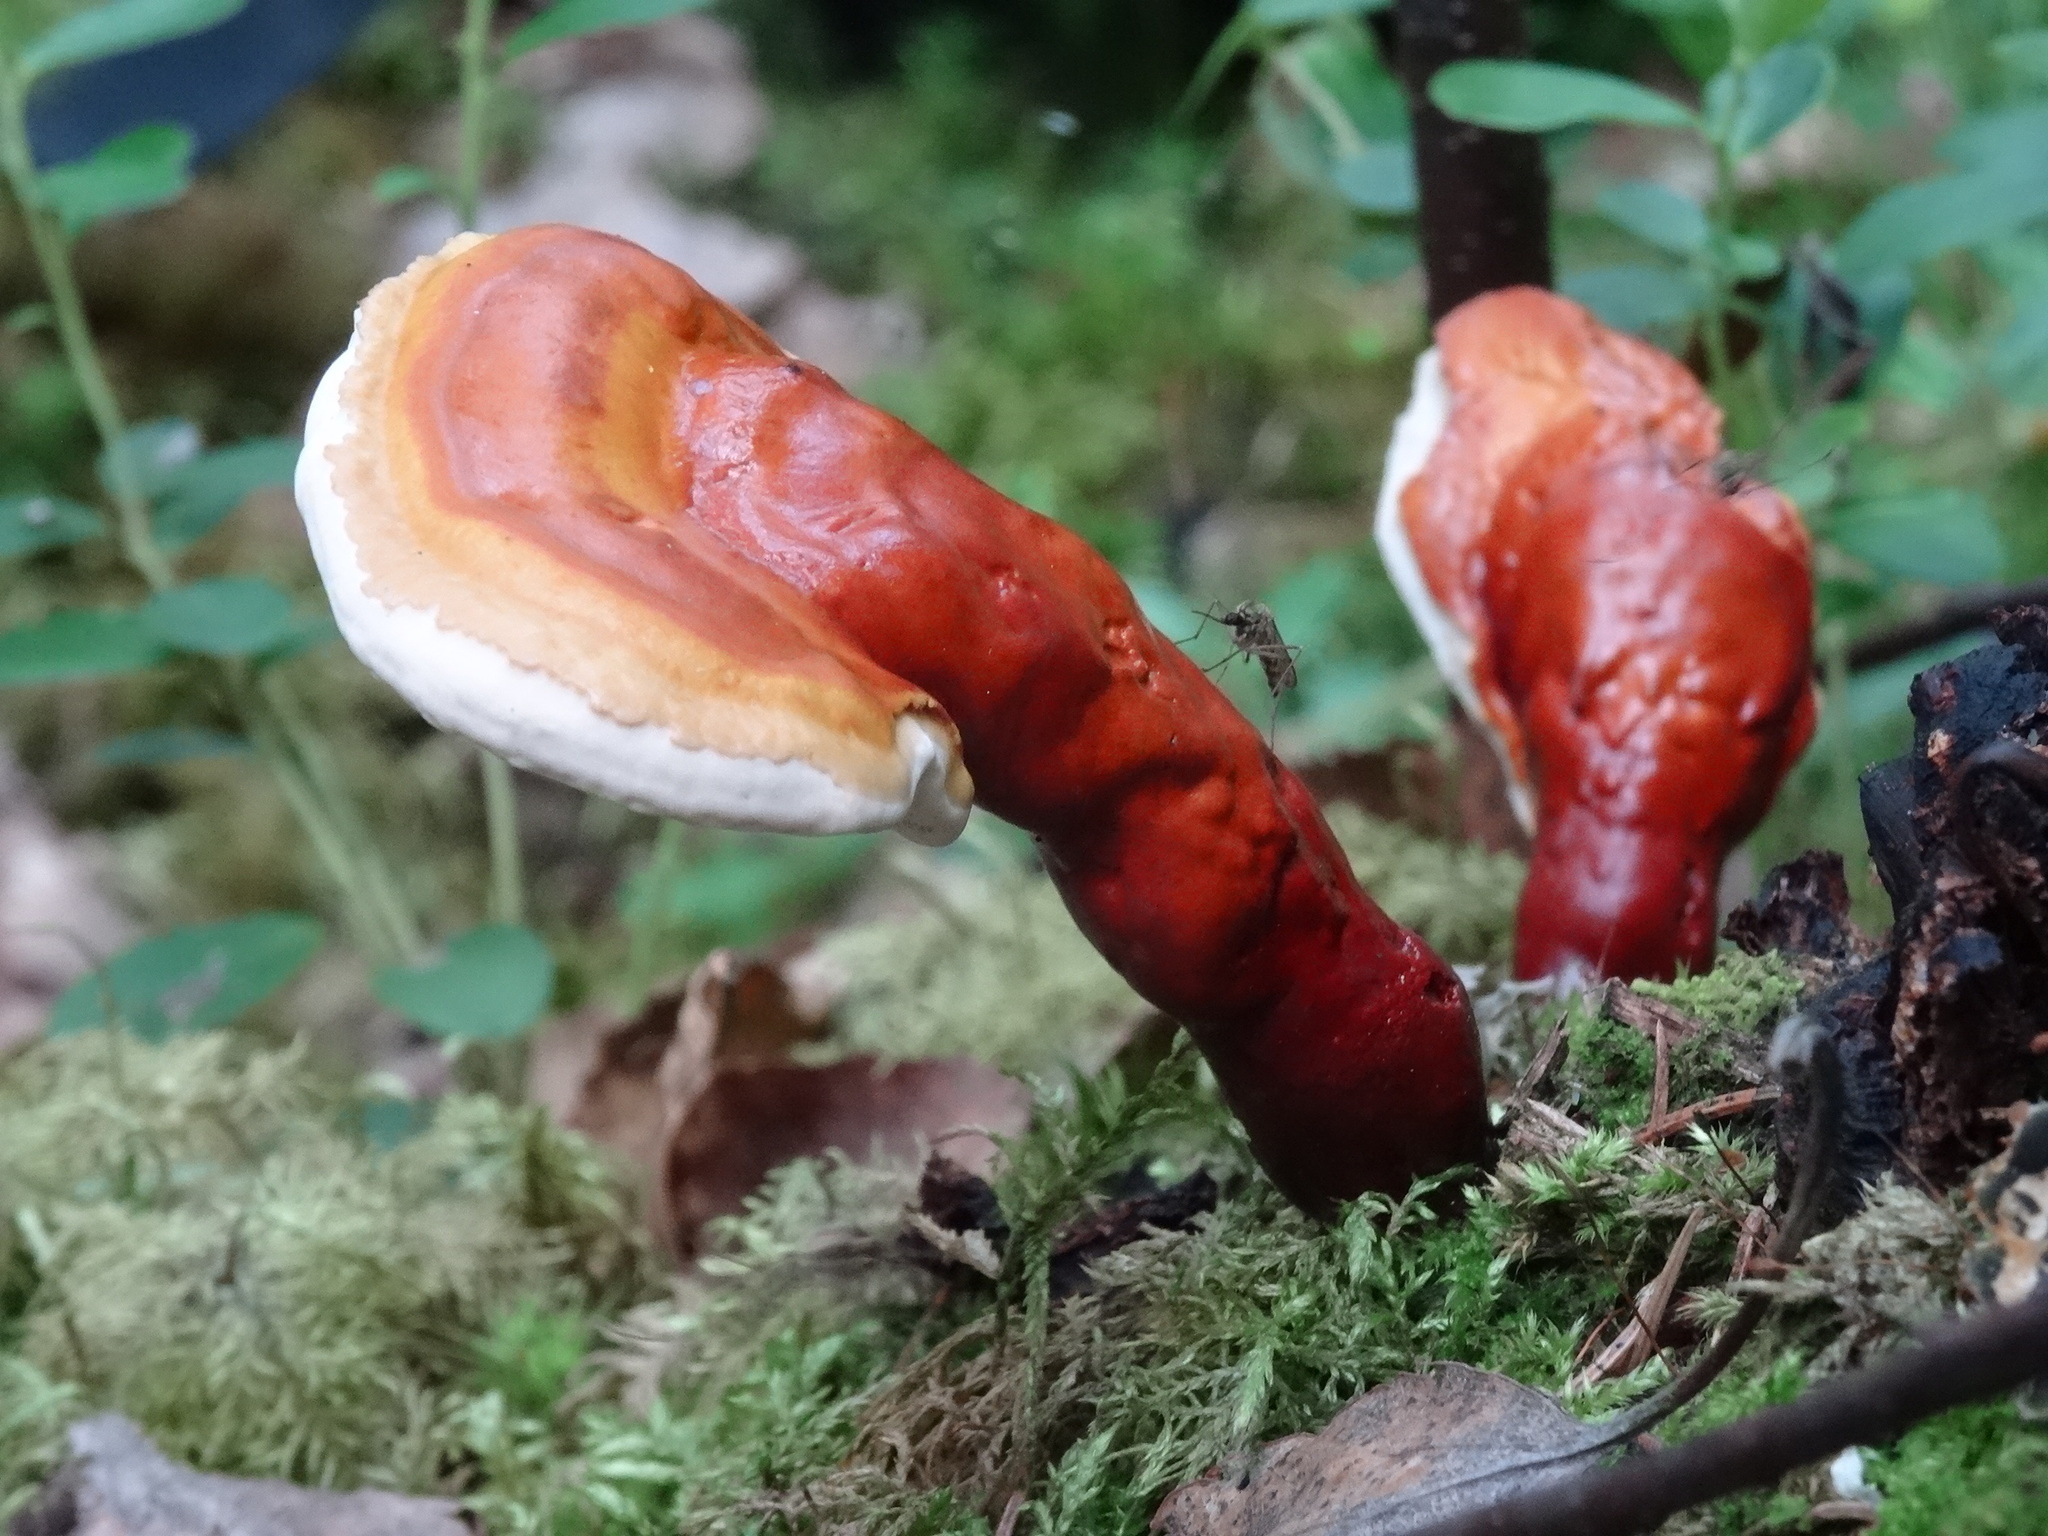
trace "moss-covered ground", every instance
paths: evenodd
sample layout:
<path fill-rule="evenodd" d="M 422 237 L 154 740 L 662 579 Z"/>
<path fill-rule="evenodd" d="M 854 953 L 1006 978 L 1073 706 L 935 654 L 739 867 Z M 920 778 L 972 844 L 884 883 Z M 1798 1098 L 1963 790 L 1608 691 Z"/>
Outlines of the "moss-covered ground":
<path fill-rule="evenodd" d="M 931 1049 L 982 1046 L 1034 1074 L 1040 1112 L 993 1179 L 1011 1233 L 998 1279 L 922 1267 L 900 1239 L 914 1172 L 809 1159 L 781 1170 L 687 1275 L 665 1275 L 640 1234 L 620 1171 L 537 1113 L 480 1096 L 448 1098 L 409 1136 L 302 1053 L 227 1034 L 150 1045 L 102 1032 L 42 1043 L 0 1065 L 0 1191 L 8 1246 L 0 1302 L 0 1477 L 17 1505 L 58 1458 L 63 1424 L 102 1405 L 130 1412 L 173 1453 L 222 1471 L 463 1493 L 497 1532 L 986 1532 L 1016 1495 L 1028 1530 L 1090 1536 L 1140 1532 L 1166 1490 L 1279 1434 L 1314 1429 L 1372 1384 L 1427 1360 L 1464 1360 L 1564 1394 L 1576 1412 L 1600 1413 L 1668 1376 L 1664 1359 L 1592 1386 L 1581 1375 L 1696 1208 L 1707 1212 L 1683 1271 L 1689 1297 L 1669 1349 L 1733 1309 L 1728 1277 L 1741 1218 L 1772 1183 L 1772 1136 L 1761 1117 L 1643 1148 L 1649 1046 L 1582 999 L 1567 1009 L 1568 1054 L 1545 1094 L 1590 1132 L 1569 1149 L 1537 1155 L 1515 1144 L 1492 1177 L 1356 1201 L 1325 1226 L 1288 1209 L 1248 1162 L 1198 1060 L 1183 1049 L 1141 1077 L 1060 1068 L 1045 1039 L 1087 1039 L 1105 1005 L 1084 945 L 1063 947 L 1038 877 L 1016 872 L 953 892 L 974 959 L 1023 942 L 1056 985 L 1019 1001 L 1038 1015 L 1041 1049 L 1022 1053 L 954 968 L 926 958 L 911 919 L 893 950 L 857 933 L 839 942 L 857 982 L 842 1030 L 871 1030 L 875 1009 L 924 1010 Z M 1808 1377 L 1884 1348 L 1911 1322 L 1951 1306 L 1962 1219 L 1949 1205 L 1893 1187 L 1859 1221 L 1819 1242 L 1764 1335 L 1673 1430 L 1686 1435 L 1797 1392 Z M 2048 1434 L 1996 1403 L 1947 1414 L 1868 1457 L 1890 1532 L 2047 1530 Z M 1150 1235 L 1097 1262 L 1087 1293 L 1053 1302 L 1043 1284 L 1052 1234 L 1136 1165 L 1163 1179 L 1205 1166 L 1223 1187 L 1217 1210 L 1190 1230 Z M 1673 1101 L 1724 1090 L 1747 1049 L 1797 997 L 1784 967 L 1740 958 L 1656 993 L 1709 1025 L 1672 1058 Z M 1677 1521 L 1686 1532 L 1792 1532 L 1828 1490 L 1813 1472 Z M 1403 917 L 1438 929 L 1486 883 L 1448 857 L 1404 887 Z M 1414 835 L 1348 816 L 1343 827 L 1361 862 L 1430 868 Z M 1510 1068 L 1563 1005 L 1525 1001 L 1497 1047 Z M 1504 929 L 1478 921 L 1460 958 L 1483 962 Z"/>

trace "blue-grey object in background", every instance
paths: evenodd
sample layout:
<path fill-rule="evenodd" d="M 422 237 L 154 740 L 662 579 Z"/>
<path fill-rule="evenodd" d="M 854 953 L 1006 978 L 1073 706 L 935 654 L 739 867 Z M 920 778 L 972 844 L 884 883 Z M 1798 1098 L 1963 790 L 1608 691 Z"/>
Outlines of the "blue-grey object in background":
<path fill-rule="evenodd" d="M 251 0 L 245 10 L 214 28 L 58 74 L 37 91 L 30 104 L 29 130 L 38 163 L 47 166 L 86 156 L 105 142 L 144 124 L 166 122 L 184 124 L 194 135 L 200 163 L 218 159 L 292 93 L 320 76 L 382 0 Z"/>

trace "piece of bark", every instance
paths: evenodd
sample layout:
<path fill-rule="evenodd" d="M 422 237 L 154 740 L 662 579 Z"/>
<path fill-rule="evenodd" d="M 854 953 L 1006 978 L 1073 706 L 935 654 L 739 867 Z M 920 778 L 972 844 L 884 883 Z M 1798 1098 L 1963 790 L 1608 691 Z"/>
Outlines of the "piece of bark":
<path fill-rule="evenodd" d="M 1702 1022 L 1673 1005 L 1633 990 L 1625 981 L 1609 981 L 1606 986 L 1602 1008 L 1608 1017 L 1635 1030 L 1645 1038 L 1654 1041 L 1661 1025 L 1668 1040 L 1675 1044 L 1691 1039 L 1703 1030 Z"/>
<path fill-rule="evenodd" d="M 2048 1023 L 2048 940 L 2038 918 L 2048 894 L 2048 753 L 2032 745 L 2048 730 L 2048 613 L 2026 610 L 1997 617 L 1998 641 L 1919 674 L 1909 691 L 1916 741 L 1904 763 L 1866 779 L 1865 808 L 1879 872 L 1895 905 L 1888 1032 L 1904 1103 L 1904 1154 L 1924 1175 L 1946 1186 L 1995 1152 L 1995 1135 L 1976 1114 L 1980 1106 L 2033 1098 L 2046 1086 L 2030 1043 Z"/>
<path fill-rule="evenodd" d="M 1866 961 L 1878 951 L 1875 942 L 1855 925 L 1850 916 L 1850 896 L 1842 855 L 1831 850 L 1810 850 L 1769 872 L 1758 895 L 1738 905 L 1725 920 L 1721 934 L 1753 957 L 1774 950 L 1786 956 L 1833 963 Z"/>
<path fill-rule="evenodd" d="M 305 1488 L 274 1480 L 251 1480 L 198 1472 L 167 1459 L 130 1420 L 108 1413 L 73 1424 L 67 1436 L 70 1459 L 52 1476 L 37 1500 L 10 1521 L 9 1536 L 477 1536 L 483 1527 L 455 1501 L 368 1490 L 345 1493 Z"/>

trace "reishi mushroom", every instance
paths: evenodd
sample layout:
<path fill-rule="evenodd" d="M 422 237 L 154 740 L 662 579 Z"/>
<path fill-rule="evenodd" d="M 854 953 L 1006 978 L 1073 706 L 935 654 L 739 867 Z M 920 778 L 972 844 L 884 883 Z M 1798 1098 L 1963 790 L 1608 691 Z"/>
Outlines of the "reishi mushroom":
<path fill-rule="evenodd" d="M 956 833 L 971 799 L 1035 834 L 1045 865 L 1084 932 L 1142 995 L 1190 1029 L 1279 1188 L 1309 1209 L 1487 1155 L 1489 1135 L 1476 1031 L 1466 995 L 1450 967 L 1364 895 L 1307 790 L 1192 661 L 1147 622 L 1116 572 L 1074 533 L 996 494 L 903 424 L 853 398 L 669 265 L 625 241 L 560 225 L 459 238 L 366 297 L 348 350 L 322 381 L 309 418 L 296 491 L 339 624 L 358 654 L 428 716 L 533 769 L 677 818 L 800 832 L 894 826 L 932 843 Z"/>
<path fill-rule="evenodd" d="M 1449 684 L 1501 756 L 1517 814 L 1533 837 L 1530 871 L 1517 916 L 1515 972 L 1524 979 L 1569 972 L 1662 979 L 1711 965 L 1719 874 L 1728 851 L 1755 826 L 1815 728 L 1810 544 L 1794 507 L 1773 488 L 1721 471 L 1720 413 L 1687 369 L 1645 342 L 1607 329 L 1574 302 L 1524 286 L 1479 295 L 1446 315 L 1416 367 L 1414 393 L 1394 431 L 1375 521 L 1382 556 Z"/>

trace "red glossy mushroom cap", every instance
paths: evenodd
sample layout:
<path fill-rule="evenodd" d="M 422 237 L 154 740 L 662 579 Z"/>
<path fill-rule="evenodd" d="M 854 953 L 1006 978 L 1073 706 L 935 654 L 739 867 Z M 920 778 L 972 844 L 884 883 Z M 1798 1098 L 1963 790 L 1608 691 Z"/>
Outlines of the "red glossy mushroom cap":
<path fill-rule="evenodd" d="M 429 718 L 529 767 L 664 816 L 728 825 L 812 833 L 893 828 L 932 844 L 957 836 L 973 797 L 952 722 L 930 697 L 876 663 L 800 592 L 673 513 L 693 497 L 693 464 L 675 451 L 673 426 L 693 381 L 680 360 L 695 347 L 780 359 L 776 344 L 672 268 L 650 263 L 620 275 L 604 304 L 580 309 L 576 326 L 481 326 L 479 315 L 492 304 L 517 304 L 498 271 L 518 247 L 463 235 L 373 291 L 359 308 L 353 341 L 322 382 L 310 413 L 296 491 L 339 625 L 355 651 Z"/>
<path fill-rule="evenodd" d="M 1451 312 L 1417 366 L 1414 398 L 1395 429 L 1375 526 L 1385 561 L 1451 686 L 1492 739 L 1508 772 L 1518 813 L 1537 840 L 1517 931 L 1517 971 L 1529 976 L 1577 967 L 1608 975 L 1661 976 L 1711 963 L 1719 866 L 1729 848 L 1753 828 L 1814 728 L 1810 543 L 1793 506 L 1768 486 L 1717 483 L 1721 414 L 1690 374 L 1669 355 L 1603 326 L 1576 303 L 1525 287 L 1486 294 Z"/>

